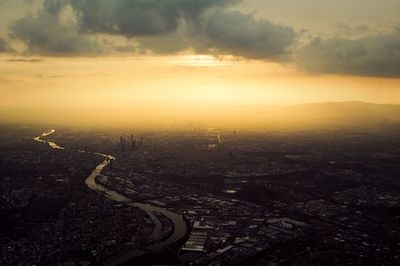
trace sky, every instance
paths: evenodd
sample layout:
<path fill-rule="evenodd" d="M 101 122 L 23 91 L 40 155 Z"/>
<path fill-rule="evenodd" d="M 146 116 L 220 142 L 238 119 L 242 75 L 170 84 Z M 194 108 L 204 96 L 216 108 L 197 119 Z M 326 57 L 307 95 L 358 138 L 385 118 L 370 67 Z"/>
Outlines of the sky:
<path fill-rule="evenodd" d="M 400 0 L 335 0 L 279 0 L 56 0 L 0 0 L 0 108 L 18 110 L 29 108 L 56 110 L 102 109 L 109 110 L 119 108 L 156 115 L 170 113 L 174 116 L 189 116 L 193 113 L 206 114 L 210 107 L 224 109 L 241 106 L 284 105 L 323 102 L 361 101 L 377 103 L 400 104 L 400 9 Z"/>

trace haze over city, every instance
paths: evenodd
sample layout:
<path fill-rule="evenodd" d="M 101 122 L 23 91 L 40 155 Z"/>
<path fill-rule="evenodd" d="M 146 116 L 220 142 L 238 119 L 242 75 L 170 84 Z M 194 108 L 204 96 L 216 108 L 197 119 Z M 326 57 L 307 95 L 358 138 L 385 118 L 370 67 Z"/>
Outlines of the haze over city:
<path fill-rule="evenodd" d="M 400 173 L 400 0 L 306 0 L 0 0 L 0 218 L 0 265 L 335 265 L 400 265 L 400 183 L 398 178 Z"/>

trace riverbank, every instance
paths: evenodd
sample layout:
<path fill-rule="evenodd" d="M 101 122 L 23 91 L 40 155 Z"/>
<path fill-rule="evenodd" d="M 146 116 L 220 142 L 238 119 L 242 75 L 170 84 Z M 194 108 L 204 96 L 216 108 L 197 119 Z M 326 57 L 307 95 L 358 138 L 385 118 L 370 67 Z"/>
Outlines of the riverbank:
<path fill-rule="evenodd" d="M 151 253 L 157 253 L 162 251 L 175 244 L 186 236 L 189 230 L 183 215 L 177 214 L 169 210 L 148 204 L 132 202 L 129 198 L 115 191 L 111 188 L 107 188 L 96 182 L 96 177 L 101 174 L 101 171 L 115 158 L 111 155 L 80 150 L 81 153 L 90 153 L 98 156 L 102 156 L 105 160 L 95 167 L 85 181 L 86 185 L 91 189 L 115 201 L 123 203 L 134 207 L 138 207 L 148 213 L 154 224 L 160 222 L 153 219 L 158 219 L 154 213 L 160 213 L 169 219 L 173 226 L 173 231 L 171 235 L 165 239 L 163 238 L 141 250 L 138 249 L 125 251 L 116 258 L 112 258 L 112 261 L 106 261 L 103 265 L 118 265 L 125 264 L 142 256 Z M 57 143 L 47 141 L 41 138 L 45 137 L 56 132 L 52 129 L 33 139 L 38 142 L 47 143 L 52 149 L 66 149 L 55 144 Z"/>

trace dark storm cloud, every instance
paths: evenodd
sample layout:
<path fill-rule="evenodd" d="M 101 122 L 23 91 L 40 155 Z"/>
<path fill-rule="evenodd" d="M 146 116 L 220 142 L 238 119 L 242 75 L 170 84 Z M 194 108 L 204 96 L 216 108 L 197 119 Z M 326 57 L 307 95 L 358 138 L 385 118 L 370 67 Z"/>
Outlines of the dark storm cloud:
<path fill-rule="evenodd" d="M 298 62 L 301 68 L 313 73 L 324 73 L 354 75 L 390 77 L 400 77 L 400 32 L 396 31 L 391 34 L 370 36 L 353 40 L 341 38 L 335 38 L 323 40 L 319 38 L 316 38 L 298 52 Z"/>
<path fill-rule="evenodd" d="M 75 55 L 97 53 L 101 45 L 88 36 L 104 34 L 123 36 L 136 42 L 136 46 L 114 46 L 115 51 L 151 52 L 165 54 L 169 54 L 192 48 L 197 52 L 207 52 L 215 54 L 231 54 L 236 56 L 266 60 L 277 60 L 288 54 L 289 47 L 295 42 L 296 34 L 292 28 L 275 24 L 266 20 L 259 20 L 250 15 L 229 9 L 234 4 L 241 0 L 82 0 L 46 0 L 43 5 L 43 9 L 36 14 L 18 20 L 11 29 L 15 36 L 27 44 L 29 52 L 34 53 L 58 55 Z M 60 19 L 61 13 L 68 7 L 76 21 L 76 25 L 71 25 Z"/>
<path fill-rule="evenodd" d="M 296 34 L 292 28 L 275 24 L 267 20 L 256 20 L 253 15 L 249 15 L 236 11 L 228 11 L 221 9 L 213 9 L 204 13 L 198 20 L 198 30 L 194 32 L 194 36 L 200 32 L 201 40 L 193 46 L 202 49 L 201 45 L 204 45 L 206 49 L 216 49 L 217 52 L 230 54 L 252 59 L 256 59 L 267 60 L 281 57 L 290 53 L 289 48 L 294 42 L 296 38 Z"/>
<path fill-rule="evenodd" d="M 289 47 L 295 42 L 296 34 L 292 28 L 274 24 L 266 20 L 257 20 L 251 15 L 246 15 L 237 11 L 231 11 L 220 8 L 212 8 L 198 15 L 193 20 L 187 21 L 184 28 L 169 34 L 141 37 L 137 38 L 139 41 L 141 49 L 150 49 L 154 52 L 159 53 L 172 53 L 191 48 L 198 53 L 210 53 L 216 55 L 223 55 L 228 54 L 250 59 L 273 60 L 283 60 L 290 52 Z"/>
<path fill-rule="evenodd" d="M 211 50 L 215 53 L 226 54 L 231 54 L 248 58 L 253 58 L 269 60 L 286 54 L 289 46 L 294 42 L 296 35 L 291 28 L 274 24 L 266 20 L 257 20 L 251 15 L 246 15 L 237 11 L 230 11 L 226 7 L 240 1 L 232 0 L 122 0 L 117 1 L 99 0 L 71 0 L 71 4 L 78 13 L 81 30 L 96 33 L 120 34 L 129 37 L 138 37 L 139 42 L 142 49 L 147 49 L 157 53 L 171 53 L 194 47 L 197 52 L 207 52 Z"/>
<path fill-rule="evenodd" d="M 232 55 L 244 58 L 280 62 L 292 59 L 291 55 L 299 35 L 290 27 L 277 24 L 265 19 L 258 19 L 251 15 L 230 8 L 241 0 L 63 0 L 44 0 L 42 9 L 35 14 L 26 16 L 16 21 L 11 28 L 12 33 L 15 38 L 24 42 L 29 53 L 51 55 L 95 55 L 106 52 L 173 54 L 185 50 L 191 49 L 198 53 L 206 53 L 216 55 Z M 324 73 L 354 75 L 392 77 L 400 77 L 400 31 L 398 30 L 390 34 L 372 35 L 367 26 L 356 27 L 340 22 L 336 28 L 346 36 L 352 35 L 353 39 L 341 37 L 326 39 L 316 38 L 304 46 L 297 49 L 297 62 L 300 68 L 311 73 Z M 98 34 L 126 37 L 129 41 L 125 44 L 114 44 L 112 38 L 102 42 L 98 41 Z M 0 39 L 0 52 L 10 51 L 10 47 L 4 39 Z M 65 20 L 65 10 L 69 11 L 69 19 Z M 353 37 L 358 35 L 367 36 L 357 39 Z"/>
<path fill-rule="evenodd" d="M 76 28 L 68 23 L 62 22 L 56 14 L 43 10 L 34 16 L 30 15 L 21 19 L 17 20 L 11 29 L 14 36 L 24 42 L 27 46 L 29 53 L 35 53 L 49 55 L 64 55 L 87 54 L 97 54 L 100 50 L 98 44 L 93 40 L 79 33 Z"/>
<path fill-rule="evenodd" d="M 227 5 L 239 2 L 236 0 L 142 0 L 118 0 L 114 1 L 106 0 L 69 0 L 74 9 L 78 11 L 78 17 L 80 24 L 82 30 L 90 32 L 116 34 L 123 35 L 129 37 L 156 35 L 170 33 L 177 30 L 180 19 L 190 20 L 194 19 L 207 8 Z"/>
<path fill-rule="evenodd" d="M 64 8 L 69 2 L 69 0 L 45 0 L 43 4 L 43 10 L 48 13 L 55 15 L 58 15 Z"/>

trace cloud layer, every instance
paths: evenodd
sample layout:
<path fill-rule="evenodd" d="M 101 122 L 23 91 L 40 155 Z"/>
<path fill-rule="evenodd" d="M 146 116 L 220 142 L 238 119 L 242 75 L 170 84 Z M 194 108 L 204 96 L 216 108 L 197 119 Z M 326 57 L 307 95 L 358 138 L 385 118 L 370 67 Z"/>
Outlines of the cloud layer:
<path fill-rule="evenodd" d="M 319 38 L 314 39 L 307 45 L 298 51 L 299 66 L 309 72 L 322 74 L 324 73 L 354 75 L 390 77 L 400 77 L 400 32 L 397 31 L 390 34 L 369 36 L 353 40 L 341 38 L 333 38 L 324 40 Z"/>
<path fill-rule="evenodd" d="M 96 54 L 104 51 L 103 43 L 98 41 L 99 34 L 113 36 L 122 36 L 127 38 L 130 44 L 124 47 L 116 46 L 114 50 L 120 51 L 166 53 L 173 53 L 185 50 L 222 55 L 228 54 L 248 58 L 255 58 L 265 60 L 277 60 L 286 56 L 290 53 L 290 47 L 295 40 L 296 34 L 292 28 L 279 25 L 266 20 L 258 20 L 253 16 L 230 10 L 231 6 L 240 1 L 236 0 L 119 0 L 112 1 L 106 0 L 46 0 L 41 11 L 34 14 L 17 20 L 11 29 L 15 37 L 23 41 L 27 46 L 27 52 L 37 54 L 66 55 Z M 65 10 L 69 10 L 70 21 L 63 20 Z"/>
<path fill-rule="evenodd" d="M 197 43 L 203 43 L 207 49 L 215 49 L 220 52 L 240 56 L 245 58 L 266 60 L 273 59 L 281 59 L 286 55 L 290 54 L 289 47 L 295 42 L 296 34 L 291 27 L 287 27 L 273 23 L 267 20 L 257 20 L 251 15 L 247 15 L 237 11 L 228 11 L 221 9 L 213 9 L 201 15 L 198 22 L 198 27 L 194 34 L 200 33 L 202 40 Z"/>
<path fill-rule="evenodd" d="M 231 55 L 247 59 L 281 62 L 288 62 L 296 60 L 291 54 L 296 51 L 298 67 L 310 73 L 394 77 L 400 77 L 400 30 L 371 36 L 366 26 L 353 27 L 342 22 L 337 25 L 340 30 L 349 33 L 343 36 L 358 35 L 358 39 L 341 37 L 322 39 L 317 37 L 301 47 L 297 41 L 300 34 L 291 27 L 275 23 L 269 20 L 256 18 L 253 14 L 247 14 L 232 8 L 242 0 L 43 0 L 43 5 L 40 10 L 15 21 L 10 28 L 11 35 L 26 45 L 25 53 L 59 56 L 99 55 L 106 53 L 144 53 L 171 54 L 188 50 L 203 54 L 224 55 Z M 0 37 L 0 52 L 11 52 L 11 46 Z"/>
<path fill-rule="evenodd" d="M 80 27 L 83 31 L 97 33 L 119 34 L 129 37 L 145 36 L 167 34 L 178 30 L 179 20 L 193 21 L 205 10 L 214 7 L 225 7 L 239 1 L 235 0 L 140 0 L 118 0 L 114 1 L 106 0 L 70 0 L 71 6 L 77 11 Z"/>
<path fill-rule="evenodd" d="M 28 16 L 17 21 L 11 28 L 15 37 L 23 41 L 27 45 L 28 53 L 48 55 L 70 55 L 95 54 L 99 52 L 100 48 L 96 42 L 79 33 L 77 29 L 72 25 L 60 22 L 59 17 L 48 12 L 41 11 L 40 13 L 35 16 Z"/>

